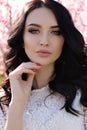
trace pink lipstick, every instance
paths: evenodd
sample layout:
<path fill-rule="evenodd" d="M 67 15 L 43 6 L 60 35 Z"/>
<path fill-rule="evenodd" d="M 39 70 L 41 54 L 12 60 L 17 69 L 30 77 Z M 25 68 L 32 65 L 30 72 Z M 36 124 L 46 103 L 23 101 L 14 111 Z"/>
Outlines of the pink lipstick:
<path fill-rule="evenodd" d="M 50 55 L 52 53 L 46 50 L 40 50 L 36 52 L 38 53 L 37 54 L 42 57 L 46 57 Z"/>

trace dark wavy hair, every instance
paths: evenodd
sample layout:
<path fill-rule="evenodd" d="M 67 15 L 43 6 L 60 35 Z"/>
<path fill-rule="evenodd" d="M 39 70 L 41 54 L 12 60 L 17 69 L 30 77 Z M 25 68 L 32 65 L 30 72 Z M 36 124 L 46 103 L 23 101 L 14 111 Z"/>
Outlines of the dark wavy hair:
<path fill-rule="evenodd" d="M 25 53 L 23 46 L 23 35 L 25 23 L 27 16 L 34 10 L 38 8 L 43 7 L 47 8 L 51 10 L 55 16 L 59 27 L 60 27 L 61 32 L 65 40 L 64 43 L 64 45 L 61 56 L 55 61 L 55 69 L 54 73 L 55 77 L 49 82 L 49 86 L 52 91 L 53 89 L 53 92 L 57 92 L 64 96 L 65 98 L 65 103 L 63 107 L 66 111 L 76 115 L 79 112 L 73 108 L 72 105 L 74 98 L 75 100 L 76 93 L 78 89 L 81 91 L 81 95 L 80 102 L 83 106 L 87 107 L 87 57 L 84 50 L 85 46 L 85 43 L 82 34 L 78 31 L 74 25 L 72 18 L 68 10 L 62 5 L 60 3 L 53 0 L 43 0 L 45 1 L 39 0 L 32 0 L 25 5 L 23 10 L 21 14 L 18 16 L 14 26 L 12 28 L 9 37 L 8 41 L 8 45 L 10 49 L 6 57 L 6 66 L 7 70 L 6 71 L 7 75 L 23 62 L 25 62 L 30 61 L 30 60 Z M 4 89 L 5 93 L 6 94 L 2 97 L 0 99 L 1 102 L 0 106 L 2 107 L 2 105 L 1 104 L 4 104 L 9 106 L 9 104 L 11 100 L 11 90 L 9 80 L 9 76 L 5 81 L 1 87 Z"/>

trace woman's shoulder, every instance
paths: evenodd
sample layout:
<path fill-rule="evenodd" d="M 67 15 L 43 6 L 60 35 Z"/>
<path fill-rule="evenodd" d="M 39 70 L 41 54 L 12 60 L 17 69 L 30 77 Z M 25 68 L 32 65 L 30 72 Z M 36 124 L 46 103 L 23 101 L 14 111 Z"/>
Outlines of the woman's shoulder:
<path fill-rule="evenodd" d="M 72 105 L 74 109 L 75 109 L 81 112 L 82 114 L 83 112 L 83 106 L 80 102 L 81 94 L 81 90 L 79 88 L 76 93 L 76 95 Z"/>

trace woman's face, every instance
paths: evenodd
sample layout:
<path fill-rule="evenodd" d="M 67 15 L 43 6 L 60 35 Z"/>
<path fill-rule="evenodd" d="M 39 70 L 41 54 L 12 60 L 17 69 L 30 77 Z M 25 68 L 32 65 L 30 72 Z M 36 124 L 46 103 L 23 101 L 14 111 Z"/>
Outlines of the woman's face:
<path fill-rule="evenodd" d="M 52 11 L 51 10 L 44 7 L 40 8 L 39 8 L 32 11 L 27 17 L 25 25 L 23 38 L 24 42 L 24 48 L 27 55 L 32 62 L 39 63 L 42 65 L 54 64 L 54 63 L 59 57 L 62 51 L 63 46 L 64 42 L 64 38 L 63 37 L 60 33 L 60 28 L 59 28 L 55 17 Z"/>

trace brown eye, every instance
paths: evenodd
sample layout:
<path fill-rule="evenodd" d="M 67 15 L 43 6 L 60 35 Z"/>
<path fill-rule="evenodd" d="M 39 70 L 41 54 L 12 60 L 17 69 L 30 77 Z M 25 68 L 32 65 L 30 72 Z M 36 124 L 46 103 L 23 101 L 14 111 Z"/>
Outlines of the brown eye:
<path fill-rule="evenodd" d="M 29 29 L 28 32 L 32 34 L 39 34 L 40 31 L 37 29 Z"/>
<path fill-rule="evenodd" d="M 61 31 L 59 30 L 55 30 L 51 32 L 52 34 L 57 35 L 61 35 Z"/>

